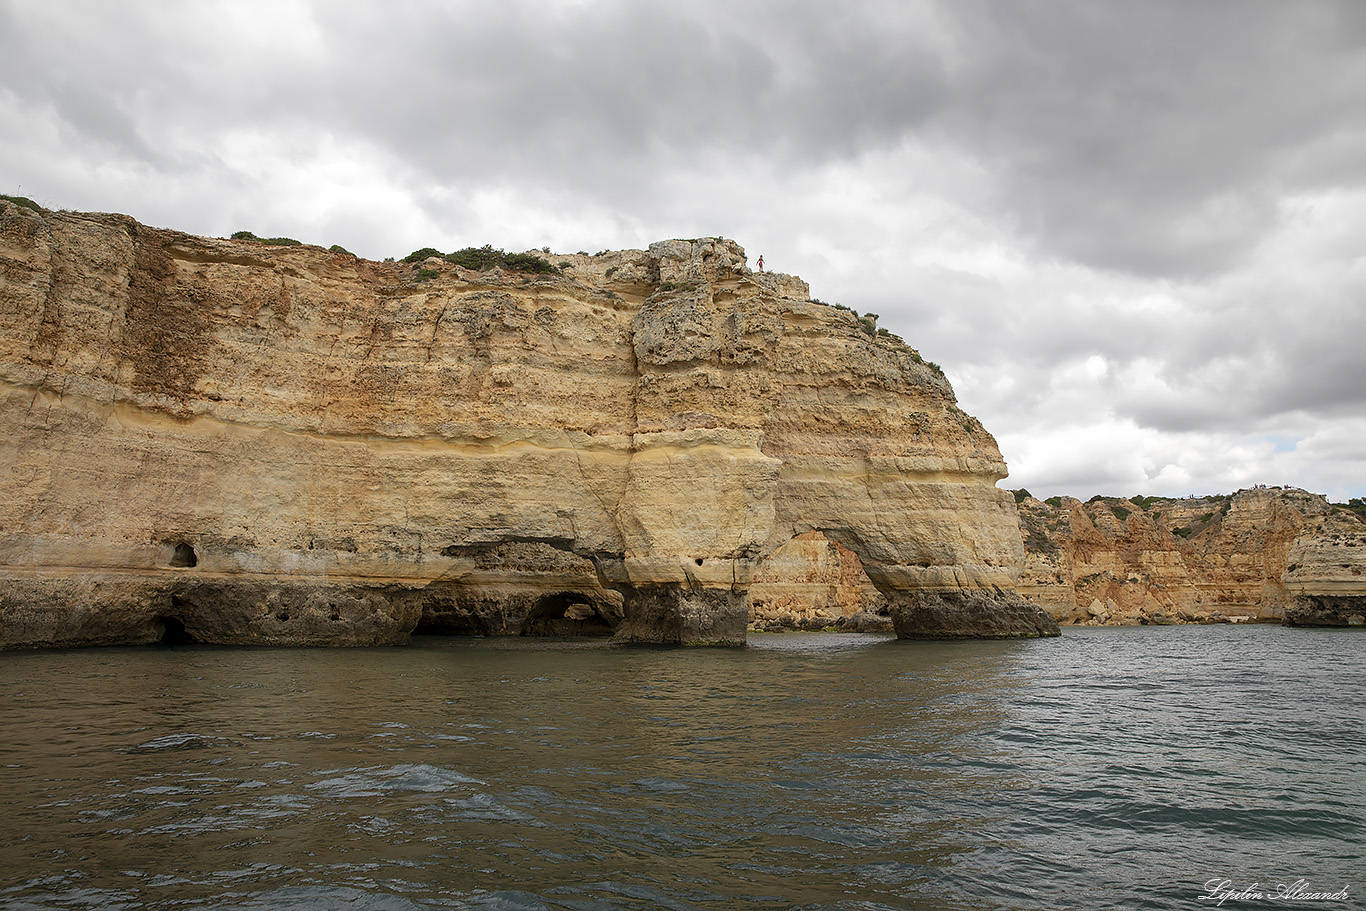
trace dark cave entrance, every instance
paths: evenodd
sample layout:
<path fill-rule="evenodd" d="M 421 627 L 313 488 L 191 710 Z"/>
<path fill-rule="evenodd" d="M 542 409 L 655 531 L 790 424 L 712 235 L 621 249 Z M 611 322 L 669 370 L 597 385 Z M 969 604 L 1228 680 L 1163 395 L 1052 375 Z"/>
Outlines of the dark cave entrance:
<path fill-rule="evenodd" d="M 192 546 L 184 542 L 180 542 L 175 545 L 174 552 L 170 561 L 170 567 L 187 568 L 197 566 L 197 556 Z"/>
<path fill-rule="evenodd" d="M 189 644 L 195 641 L 189 633 L 181 620 L 173 616 L 159 617 L 155 622 L 155 627 L 158 632 L 158 645 L 171 646 Z"/>
<path fill-rule="evenodd" d="M 604 637 L 613 635 L 615 628 L 598 610 L 589 597 L 577 592 L 560 592 L 542 596 L 523 622 L 520 635 L 525 636 L 591 636 Z"/>

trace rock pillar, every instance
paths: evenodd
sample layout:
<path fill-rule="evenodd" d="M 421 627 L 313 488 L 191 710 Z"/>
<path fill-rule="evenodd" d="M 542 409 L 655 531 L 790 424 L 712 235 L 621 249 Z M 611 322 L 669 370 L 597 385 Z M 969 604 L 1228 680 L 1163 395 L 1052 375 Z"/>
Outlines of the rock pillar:
<path fill-rule="evenodd" d="M 626 590 L 624 606 L 625 618 L 616 633 L 615 640 L 621 643 L 682 645 L 739 646 L 745 645 L 748 615 L 748 592 L 721 587 L 692 587 L 685 585 L 665 584 L 640 586 Z"/>
<path fill-rule="evenodd" d="M 744 645 L 748 611 L 748 587 L 773 519 L 772 495 L 780 463 L 760 453 L 758 431 L 696 429 L 685 431 L 636 434 L 627 483 L 618 517 L 626 552 L 618 580 L 608 580 L 624 594 L 624 618 L 616 637 L 623 642 L 694 645 Z"/>

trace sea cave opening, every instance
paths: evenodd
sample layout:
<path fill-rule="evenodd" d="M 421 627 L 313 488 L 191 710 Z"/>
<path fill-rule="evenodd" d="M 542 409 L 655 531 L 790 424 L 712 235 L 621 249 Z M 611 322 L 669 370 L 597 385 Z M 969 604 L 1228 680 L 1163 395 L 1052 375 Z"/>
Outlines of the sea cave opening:
<path fill-rule="evenodd" d="M 195 641 L 179 618 L 172 616 L 159 617 L 155 622 L 155 628 L 158 634 L 158 644 L 168 646 L 189 644 Z"/>
<path fill-rule="evenodd" d="M 615 628 L 599 611 L 587 595 L 576 592 L 559 592 L 541 597 L 524 621 L 520 632 L 521 636 L 596 636 L 603 637 L 613 635 Z"/>

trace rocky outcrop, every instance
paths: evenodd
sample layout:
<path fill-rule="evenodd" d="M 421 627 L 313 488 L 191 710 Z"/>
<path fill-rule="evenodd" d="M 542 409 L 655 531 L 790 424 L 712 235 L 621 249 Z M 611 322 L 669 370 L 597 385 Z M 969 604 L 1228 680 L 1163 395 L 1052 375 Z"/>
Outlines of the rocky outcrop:
<path fill-rule="evenodd" d="M 375 263 L 321 248 L 205 238 L 149 228 L 123 216 L 36 211 L 0 202 L 0 466 L 0 645 L 8 647 L 159 641 L 355 644 L 403 642 L 413 630 L 475 634 L 610 633 L 622 641 L 709 644 L 744 642 L 750 588 L 766 559 L 793 539 L 816 531 L 856 555 L 869 581 L 905 618 L 928 592 L 1008 605 L 1023 558 L 1012 495 L 994 486 L 1007 473 L 993 438 L 956 404 L 944 376 L 904 344 L 845 311 L 812 300 L 799 278 L 749 271 L 742 248 L 724 239 L 658 242 L 645 251 L 550 256 L 555 274 L 469 269 L 439 257 L 416 263 Z"/>
<path fill-rule="evenodd" d="M 976 590 L 941 590 L 896 592 L 892 599 L 892 613 L 898 634 L 904 638 L 931 639 L 1003 638 L 1043 637 L 1059 633 L 1056 621 L 1040 607 L 1013 593 Z"/>
<path fill-rule="evenodd" d="M 1325 497 L 1293 488 L 1257 487 L 1226 496 L 1181 499 L 1096 497 L 1086 503 L 1065 497 L 1042 502 L 1026 496 L 1019 505 L 1027 559 L 1018 592 L 1044 606 L 1060 623 L 1089 625 L 1240 621 L 1283 621 L 1287 623 L 1345 625 L 1359 623 L 1366 604 L 1366 525 L 1346 508 L 1330 506 Z"/>

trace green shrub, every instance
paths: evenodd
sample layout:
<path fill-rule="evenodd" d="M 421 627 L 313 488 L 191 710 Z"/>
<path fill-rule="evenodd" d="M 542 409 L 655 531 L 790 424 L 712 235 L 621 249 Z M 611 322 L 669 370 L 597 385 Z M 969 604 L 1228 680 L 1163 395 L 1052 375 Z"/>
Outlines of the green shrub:
<path fill-rule="evenodd" d="M 1172 533 L 1183 538 L 1188 538 L 1193 530 L 1187 526 L 1179 526 L 1172 529 Z"/>
<path fill-rule="evenodd" d="M 608 268 L 605 272 L 605 277 L 610 279 L 615 273 L 619 271 L 619 266 L 613 266 Z"/>
<path fill-rule="evenodd" d="M 1359 497 L 1350 498 L 1346 503 L 1329 503 L 1334 509 L 1347 512 L 1354 515 L 1362 521 L 1366 521 L 1366 498 Z"/>
<path fill-rule="evenodd" d="M 444 255 L 438 250 L 430 247 L 426 247 L 414 251 L 401 259 L 402 262 L 410 264 L 421 262 L 432 257 L 440 258 Z"/>
<path fill-rule="evenodd" d="M 415 281 L 428 281 L 439 276 L 439 270 L 420 267 L 415 271 Z"/>
<path fill-rule="evenodd" d="M 490 244 L 479 248 L 469 247 L 458 250 L 444 256 L 446 261 L 463 268 L 479 271 L 484 271 L 501 265 L 504 254 L 502 250 L 495 250 Z"/>
<path fill-rule="evenodd" d="M 1127 508 L 1118 504 L 1115 504 L 1110 507 L 1114 514 L 1121 522 L 1126 521 L 1131 514 L 1131 511 Z"/>
<path fill-rule="evenodd" d="M 489 245 L 481 247 L 469 247 L 447 254 L 443 257 L 446 261 L 463 268 L 479 271 L 485 271 L 495 268 L 502 268 L 510 271 L 540 274 L 560 274 L 561 270 L 542 257 L 531 253 L 518 253 L 508 254 Z"/>
<path fill-rule="evenodd" d="M 328 248 L 329 252 L 351 256 L 355 256 L 355 254 L 338 244 L 333 244 Z"/>
<path fill-rule="evenodd" d="M 1032 496 L 1028 490 L 1024 488 L 1022 488 L 1013 492 L 1014 498 L 1017 504 L 1022 503 L 1027 498 Z"/>
<path fill-rule="evenodd" d="M 44 211 L 43 207 L 32 200 L 26 197 L 10 195 L 0 195 L 0 198 L 19 206 L 27 208 L 40 213 Z"/>
<path fill-rule="evenodd" d="M 527 272 L 538 274 L 559 274 L 559 269 L 543 258 L 529 253 L 504 254 L 502 266 L 512 271 Z"/>
<path fill-rule="evenodd" d="M 1206 512 L 1199 517 L 1198 522 L 1202 524 L 1207 523 L 1213 518 L 1214 514 L 1213 512 Z"/>
<path fill-rule="evenodd" d="M 282 237 L 263 238 L 256 235 L 250 231 L 243 230 L 235 232 L 231 235 L 231 239 L 249 241 L 268 245 L 285 246 L 293 246 L 302 245 L 301 241 L 292 238 Z"/>
<path fill-rule="evenodd" d="M 1060 496 L 1053 496 L 1048 498 L 1044 502 L 1047 504 L 1056 508 L 1060 508 L 1063 504 Z"/>

